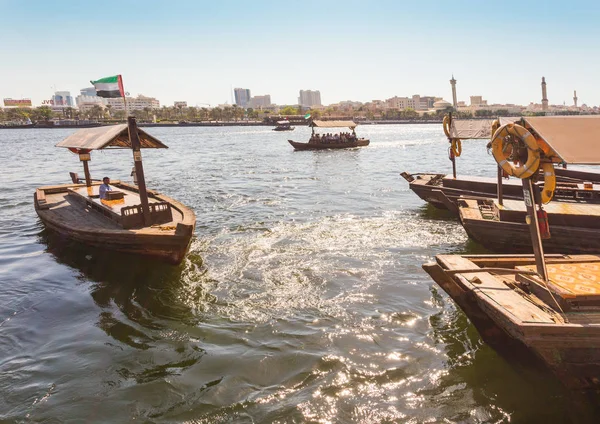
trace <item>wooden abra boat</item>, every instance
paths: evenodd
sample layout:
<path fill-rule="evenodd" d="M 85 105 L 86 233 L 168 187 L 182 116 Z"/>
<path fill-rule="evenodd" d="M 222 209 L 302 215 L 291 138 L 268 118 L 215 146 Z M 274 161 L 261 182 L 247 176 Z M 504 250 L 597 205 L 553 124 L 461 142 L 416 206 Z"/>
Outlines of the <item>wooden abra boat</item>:
<path fill-rule="evenodd" d="M 457 200 L 460 220 L 470 238 L 476 241 L 488 249 L 497 252 L 531 252 L 532 246 L 531 238 L 525 221 L 527 212 L 522 200 L 505 200 L 501 206 L 495 199 L 473 199 L 466 198 Z M 545 251 L 550 252 L 573 253 L 600 253 L 600 205 L 596 204 L 557 202 L 553 201 L 544 207 L 551 230 L 551 237 L 542 240 Z"/>
<path fill-rule="evenodd" d="M 444 120 L 444 130 L 450 142 L 449 155 L 453 168 L 453 175 L 430 173 L 423 173 L 413 174 L 403 171 L 401 175 L 409 184 L 409 188 L 425 201 L 440 209 L 447 209 L 458 215 L 457 200 L 462 196 L 492 198 L 496 197 L 519 200 L 523 200 L 522 186 L 518 179 L 509 179 L 503 178 L 502 171 L 498 166 L 498 174 L 496 178 L 469 176 L 457 176 L 456 167 L 456 158 L 462 154 L 462 140 L 471 139 L 489 139 L 493 136 L 492 130 L 502 124 L 517 122 L 517 118 L 500 118 L 496 121 L 488 119 L 480 120 L 464 120 L 452 119 L 450 114 Z M 585 181 L 600 184 L 600 173 L 568 169 L 556 167 L 554 171 L 557 184 L 554 199 L 559 201 L 580 200 L 588 202 L 600 202 L 600 190 L 581 190 L 580 184 Z M 545 179 L 542 174 L 540 180 Z"/>
<path fill-rule="evenodd" d="M 475 326 L 485 342 L 498 351 L 512 353 L 524 349 L 532 353 L 552 370 L 567 387 L 579 389 L 600 389 L 600 256 L 586 255 L 575 256 L 559 255 L 545 255 L 548 277 L 546 281 L 537 274 L 533 255 L 438 255 L 433 262 L 422 266 L 433 279 L 457 304 Z"/>
<path fill-rule="evenodd" d="M 520 216 L 527 224 L 519 226 L 520 233 L 529 233 L 534 255 L 436 255 L 436 261 L 422 266 L 436 282 L 457 303 L 477 328 L 485 342 L 501 352 L 505 349 L 524 348 L 535 355 L 544 363 L 570 388 L 600 390 L 600 255 L 545 255 L 541 237 L 557 237 L 556 249 L 568 236 L 551 223 L 549 235 L 546 212 L 541 205 L 550 197 L 546 186 L 542 192 L 532 183 L 532 177 L 541 167 L 547 170 L 547 164 L 558 162 L 600 165 L 600 150 L 597 146 L 597 140 L 600 135 L 600 117 L 537 117 L 525 118 L 517 124 L 508 124 L 496 130 L 492 143 L 495 160 L 511 175 L 522 178 L 525 216 Z M 487 237 L 503 237 L 508 244 L 511 238 L 518 238 L 517 231 L 502 235 L 509 227 L 499 225 L 494 233 L 488 232 Z M 570 227 L 570 237 L 580 241 L 584 231 L 576 232 Z M 526 150 L 515 165 L 512 153 L 522 149 Z M 581 219 L 576 213 L 563 214 L 562 219 Z M 507 213 L 515 213 L 513 202 L 508 202 Z M 557 207 L 576 208 L 570 204 L 557 202 Z M 553 213 L 551 206 L 546 206 L 550 217 Z"/>
<path fill-rule="evenodd" d="M 340 149 L 353 148 L 367 146 L 370 144 L 370 140 L 357 137 L 355 131 L 357 124 L 352 121 L 327 121 L 313 120 L 310 125 L 312 128 L 312 133 L 311 138 L 308 143 L 304 143 L 287 140 L 296 150 L 313 150 L 336 149 Z M 350 128 L 353 132 L 347 136 L 340 134 L 338 140 L 328 139 L 325 134 L 321 135 L 316 133 L 314 129 L 317 128 Z"/>
<path fill-rule="evenodd" d="M 291 126 L 290 122 L 286 120 L 282 120 L 277 122 L 277 125 L 274 129 L 273 127 L 273 131 L 292 131 L 296 128 L 292 126 Z"/>
<path fill-rule="evenodd" d="M 72 174 L 73 184 L 39 187 L 34 194 L 34 203 L 37 214 L 47 227 L 68 238 L 91 246 L 154 257 L 177 265 L 182 261 L 189 247 L 195 226 L 195 215 L 192 210 L 171 198 L 146 188 L 141 158 L 140 148 L 166 148 L 167 146 L 137 127 L 134 118 L 130 118 L 127 124 L 80 130 L 59 143 L 56 147 L 64 147 L 78 154 L 84 165 L 85 183 L 80 183 L 76 174 Z M 100 182 L 91 181 L 89 169 L 90 151 L 107 148 L 132 148 L 138 185 L 134 186 L 116 180 L 110 183 L 109 199 L 99 199 Z"/>

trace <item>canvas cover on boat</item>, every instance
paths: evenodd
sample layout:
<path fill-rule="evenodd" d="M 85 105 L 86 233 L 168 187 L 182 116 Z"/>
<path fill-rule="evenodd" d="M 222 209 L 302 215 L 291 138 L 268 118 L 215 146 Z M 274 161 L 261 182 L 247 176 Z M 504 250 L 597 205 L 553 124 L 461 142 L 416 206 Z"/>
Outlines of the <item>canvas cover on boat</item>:
<path fill-rule="evenodd" d="M 463 140 L 468 139 L 491 139 L 492 137 L 491 128 L 495 118 L 493 119 L 454 119 L 451 121 L 450 132 L 450 138 L 454 138 Z M 521 118 L 515 117 L 501 117 L 499 120 L 501 125 L 508 123 L 512 123 Z"/>
<path fill-rule="evenodd" d="M 56 147 L 61 147 L 79 149 L 98 150 L 108 148 L 131 148 L 131 144 L 129 139 L 128 124 L 120 124 L 118 125 L 106 126 L 82 129 L 76 132 L 57 144 Z M 138 127 L 138 132 L 141 148 L 167 148 L 167 146 Z"/>
<path fill-rule="evenodd" d="M 576 164 L 586 164 L 593 165 L 600 164 L 600 117 L 594 116 L 549 116 L 544 117 L 529 117 L 523 118 L 527 126 L 534 130 L 551 148 L 560 159 L 567 163 Z"/>
<path fill-rule="evenodd" d="M 354 129 L 357 125 L 354 121 L 349 121 L 337 120 L 333 121 L 313 120 L 311 124 L 312 127 L 335 128 L 342 127 Z"/>
<path fill-rule="evenodd" d="M 289 125 L 290 123 L 289 121 L 285 120 L 281 121 L 277 121 L 277 124 L 280 125 Z"/>

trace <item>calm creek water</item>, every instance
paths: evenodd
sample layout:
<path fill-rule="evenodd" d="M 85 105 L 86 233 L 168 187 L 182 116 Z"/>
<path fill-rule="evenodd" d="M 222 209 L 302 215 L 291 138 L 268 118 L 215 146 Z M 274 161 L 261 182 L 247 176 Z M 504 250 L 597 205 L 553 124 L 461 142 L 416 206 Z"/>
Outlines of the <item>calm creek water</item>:
<path fill-rule="evenodd" d="M 446 214 L 430 209 L 408 187 L 399 172 L 452 171 L 441 125 L 372 125 L 358 127 L 358 133 L 373 140 L 367 148 L 342 151 L 294 152 L 286 139 L 308 140 L 308 127 L 281 134 L 267 127 L 147 128 L 171 148 L 143 151 L 147 185 L 192 207 L 197 215 L 197 229 L 188 258 L 178 267 L 62 243 L 45 230 L 31 203 L 36 186 L 69 182 L 69 171 L 84 173 L 76 155 L 53 146 L 74 130 L 0 130 L 0 422 L 73 422 L 316 423 L 443 422 L 447 423 L 570 422 L 573 399 L 548 372 L 525 364 L 508 362 L 485 345 L 464 315 L 420 267 L 438 253 L 483 252 L 468 240 L 461 226 Z M 92 152 L 91 176 L 127 180 L 133 163 L 130 151 Z M 494 176 L 495 163 L 485 150 L 485 141 L 464 142 L 458 173 Z"/>

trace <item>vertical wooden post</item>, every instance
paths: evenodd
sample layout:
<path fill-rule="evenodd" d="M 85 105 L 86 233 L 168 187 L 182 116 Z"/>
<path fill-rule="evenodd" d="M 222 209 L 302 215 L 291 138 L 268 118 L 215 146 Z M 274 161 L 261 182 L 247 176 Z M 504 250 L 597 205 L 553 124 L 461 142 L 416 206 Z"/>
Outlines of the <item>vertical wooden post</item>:
<path fill-rule="evenodd" d="M 503 205 L 503 169 L 499 166 L 498 165 L 497 182 L 497 191 L 498 201 L 499 205 Z"/>
<path fill-rule="evenodd" d="M 526 221 L 529 227 L 530 231 L 536 264 L 538 274 L 546 281 L 548 280 L 543 248 L 539 230 L 534 192 L 533 193 L 534 187 L 531 178 L 527 178 L 522 180 L 524 199 L 527 211 Z"/>
<path fill-rule="evenodd" d="M 147 191 L 146 187 L 141 154 L 141 146 L 138 133 L 137 132 L 137 127 L 135 117 L 128 117 L 128 124 L 129 136 L 133 152 L 134 161 L 138 182 L 139 194 L 142 207 L 143 215 L 145 226 L 151 225 L 151 219 Z"/>
<path fill-rule="evenodd" d="M 450 146 L 450 159 L 452 163 L 453 177 L 455 180 L 457 176 L 456 169 L 456 159 L 454 153 L 454 152 Z"/>
<path fill-rule="evenodd" d="M 84 169 L 85 178 L 87 187 L 91 187 L 92 183 L 91 181 L 91 177 L 89 169 L 89 163 L 88 165 L 89 160 L 82 160 Z"/>

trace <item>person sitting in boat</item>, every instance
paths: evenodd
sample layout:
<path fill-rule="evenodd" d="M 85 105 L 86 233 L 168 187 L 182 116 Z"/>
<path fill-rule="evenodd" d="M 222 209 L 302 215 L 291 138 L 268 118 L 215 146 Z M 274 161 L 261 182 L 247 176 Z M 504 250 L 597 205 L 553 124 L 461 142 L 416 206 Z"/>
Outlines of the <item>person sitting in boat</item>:
<path fill-rule="evenodd" d="M 104 182 L 101 186 L 100 184 L 99 193 L 99 198 L 102 199 L 106 199 L 107 195 L 106 194 L 107 191 L 111 191 L 110 182 L 110 181 L 109 177 L 104 177 L 102 181 Z"/>

